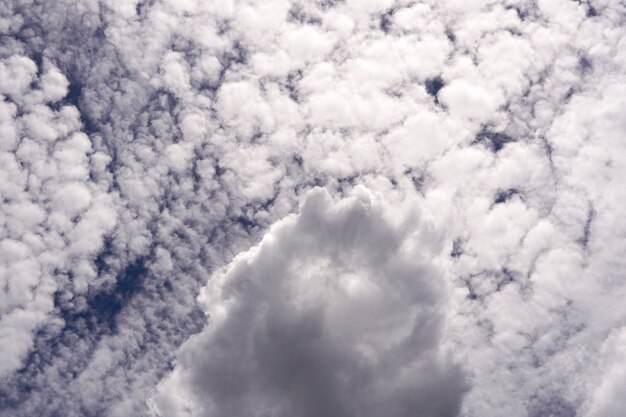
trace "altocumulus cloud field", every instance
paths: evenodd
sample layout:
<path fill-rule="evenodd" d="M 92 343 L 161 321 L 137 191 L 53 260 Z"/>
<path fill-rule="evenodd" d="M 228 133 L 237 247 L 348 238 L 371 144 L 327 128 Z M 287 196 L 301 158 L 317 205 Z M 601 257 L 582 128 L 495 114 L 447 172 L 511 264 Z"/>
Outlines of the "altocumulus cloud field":
<path fill-rule="evenodd" d="M 626 407 L 626 57 L 626 6 L 618 0 L 422 0 L 202 1 L 198 0 L 0 1 L 0 416 L 5 417 L 406 417 L 623 417 Z"/>

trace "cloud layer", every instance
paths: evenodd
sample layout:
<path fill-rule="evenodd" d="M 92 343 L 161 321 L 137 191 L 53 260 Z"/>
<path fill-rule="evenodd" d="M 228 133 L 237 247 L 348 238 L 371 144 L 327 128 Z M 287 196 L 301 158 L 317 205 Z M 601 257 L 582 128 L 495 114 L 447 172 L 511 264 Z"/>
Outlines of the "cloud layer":
<path fill-rule="evenodd" d="M 623 408 L 626 311 L 623 307 L 626 223 L 620 213 L 626 201 L 625 94 L 626 55 L 625 6 L 613 0 L 285 1 L 281 0 L 208 2 L 192 0 L 39 2 L 6 0 L 0 12 L 0 416 L 142 416 L 251 414 L 250 402 L 263 403 L 268 415 L 398 415 L 418 409 L 436 416 L 493 417 L 577 416 L 614 417 Z M 242 350 L 224 350 L 221 340 Z"/>

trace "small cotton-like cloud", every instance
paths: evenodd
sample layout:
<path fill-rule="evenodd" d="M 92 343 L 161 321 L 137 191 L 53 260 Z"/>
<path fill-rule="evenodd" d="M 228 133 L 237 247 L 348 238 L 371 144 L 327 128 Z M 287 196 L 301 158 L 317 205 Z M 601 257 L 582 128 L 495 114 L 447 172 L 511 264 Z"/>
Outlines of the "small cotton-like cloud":
<path fill-rule="evenodd" d="M 463 80 L 455 80 L 440 91 L 438 95 L 441 101 L 448 106 L 452 115 L 464 119 L 473 120 L 479 122 L 483 122 L 488 119 L 497 108 L 497 101 L 483 88 Z"/>
<path fill-rule="evenodd" d="M 237 256 L 227 268 L 213 276 L 199 297 L 209 318 L 209 324 L 201 333 L 190 338 L 179 351 L 175 369 L 158 387 L 153 403 L 156 414 L 164 416 L 358 416 L 362 415 L 398 417 L 417 414 L 438 417 L 458 415 L 463 394 L 468 386 L 462 370 L 448 359 L 440 345 L 445 319 L 446 289 L 433 255 L 438 249 L 428 223 L 412 214 L 394 212 L 365 189 L 359 188 L 352 197 L 337 201 L 322 189 L 315 189 L 307 195 L 298 213 L 276 223 L 257 246 Z"/>

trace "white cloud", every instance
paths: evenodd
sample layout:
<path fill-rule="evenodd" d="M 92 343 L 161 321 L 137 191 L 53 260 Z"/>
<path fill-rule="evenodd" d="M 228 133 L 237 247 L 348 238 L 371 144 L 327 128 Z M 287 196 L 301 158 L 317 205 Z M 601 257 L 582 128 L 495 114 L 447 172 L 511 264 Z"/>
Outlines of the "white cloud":
<path fill-rule="evenodd" d="M 626 359 L 626 333 L 624 329 L 615 329 L 609 336 L 605 342 L 601 352 L 602 360 L 604 367 L 604 373 L 601 375 L 599 383 L 593 391 L 590 402 L 589 408 L 585 415 L 591 417 L 601 416 L 606 417 L 616 417 L 621 415 L 626 407 L 626 400 L 623 395 L 626 389 L 626 369 L 625 365 Z"/>
<path fill-rule="evenodd" d="M 257 87 L 250 82 L 246 81 L 240 81 L 223 85 L 220 89 L 217 107 L 220 115 L 228 126 L 234 128 L 236 133 L 246 139 L 258 132 L 266 132 L 272 128 L 273 122 L 273 116 L 268 105 L 261 95 Z"/>
<path fill-rule="evenodd" d="M 0 323 L 0 376 L 5 378 L 23 365 L 22 361 L 33 344 L 33 333 L 52 317 L 54 293 L 64 285 L 58 280 L 62 272 L 72 271 L 76 284 L 85 290 L 88 282 L 93 279 L 92 256 L 101 248 L 103 236 L 115 225 L 115 209 L 110 197 L 102 197 L 107 192 L 89 179 L 89 155 L 92 149 L 89 139 L 84 133 L 78 131 L 81 125 L 78 111 L 72 106 L 50 107 L 66 95 L 68 82 L 58 69 L 48 64 L 46 72 L 38 78 L 35 64 L 29 59 L 14 55 L 0 63 L 0 70 L 11 73 L 1 77 L 4 83 L 13 77 L 13 83 L 8 83 L 3 90 L 13 103 L 4 102 L 3 106 L 10 110 L 5 115 L 5 122 L 12 127 L 2 155 L 4 162 L 0 167 L 0 177 L 4 185 L 0 193 L 5 202 L 2 208 L 2 229 L 0 233 L 0 282 L 4 290 L 0 296 L 2 300 Z M 106 221 L 100 221 L 98 227 L 88 226 L 103 208 L 98 203 L 108 200 Z M 85 216 L 76 223 L 75 216 Z"/>
<path fill-rule="evenodd" d="M 461 118 L 482 123 L 486 122 L 497 108 L 498 102 L 496 98 L 482 87 L 463 80 L 455 80 L 443 88 L 438 95 L 443 103 L 449 107 L 451 115 Z"/>
<path fill-rule="evenodd" d="M 302 26 L 286 33 L 284 37 L 284 50 L 294 59 L 304 63 L 316 60 L 322 59 L 325 54 L 329 53 L 333 45 L 332 38 L 328 35 L 311 26 Z"/>
<path fill-rule="evenodd" d="M 2 416 L 61 415 L 147 415 L 145 403 L 182 342 L 205 325 L 194 297 L 202 284 L 219 291 L 223 281 L 206 281 L 222 265 L 232 263 L 227 282 L 241 282 L 245 261 L 259 269 L 248 274 L 257 280 L 275 270 L 261 264 L 271 258 L 286 267 L 298 263 L 309 275 L 281 269 L 274 282 L 294 284 L 287 294 L 315 305 L 306 311 L 325 311 L 328 316 L 294 314 L 294 322 L 258 315 L 284 333 L 300 319 L 324 332 L 317 352 L 343 371 L 375 369 L 358 363 L 356 344 L 384 357 L 378 333 L 353 315 L 371 313 L 355 300 L 398 296 L 371 272 L 390 269 L 403 251 L 390 251 L 379 266 L 352 259 L 344 265 L 334 252 L 377 253 L 382 249 L 357 240 L 342 240 L 332 229 L 326 242 L 315 228 L 296 234 L 306 213 L 290 217 L 314 185 L 325 186 L 338 200 L 319 199 L 319 224 L 353 225 L 332 210 L 358 212 L 361 202 L 370 201 L 371 216 L 353 224 L 356 231 L 392 230 L 390 241 L 414 246 L 410 253 L 432 252 L 412 262 L 433 267 L 438 281 L 451 290 L 435 302 L 398 303 L 372 319 L 372 325 L 392 316 L 402 322 L 419 306 L 439 306 L 446 311 L 422 314 L 433 318 L 428 339 L 463 363 L 472 377 L 459 414 L 464 417 L 535 417 L 541 415 L 608 415 L 621 404 L 613 395 L 623 382 L 620 354 L 623 324 L 625 225 L 620 214 L 625 201 L 624 120 L 624 6 L 613 1 L 574 2 L 557 0 L 344 2 L 262 1 L 222 2 L 184 1 L 114 2 L 104 7 L 90 0 L 76 2 L 72 8 L 50 2 L 43 6 L 27 1 L 6 2 L 0 13 L 3 41 L 0 47 L 0 284 L 0 359 Z M 228 309 L 230 321 L 206 329 L 182 349 L 178 368 L 163 381 L 183 381 L 160 396 L 175 408 L 206 404 L 193 387 L 229 388 L 201 378 L 193 384 L 194 361 L 217 367 L 224 365 L 195 351 L 201 346 L 215 347 L 215 334 L 241 339 L 230 325 L 238 316 Z M 423 377 L 398 371 L 405 356 L 393 354 L 389 363 L 390 383 L 382 387 L 364 377 L 354 387 L 356 404 L 387 403 L 410 392 L 425 393 L 450 377 L 445 357 L 433 362 L 434 382 L 418 387 Z M 304 282 L 325 268 L 340 279 L 335 287 Z M 363 184 L 384 197 L 361 200 L 348 197 Z M 248 342 L 250 359 L 281 339 L 260 339 L 258 351 Z M 415 210 L 420 221 L 400 227 L 393 220 Z M 270 405 L 279 394 L 250 390 Z M 362 333 L 343 331 L 348 317 Z M 272 235 L 285 252 L 268 250 Z M 242 326 L 251 332 L 259 323 L 250 320 Z M 243 370 L 260 379 L 260 370 Z M 390 271 L 393 283 L 405 282 Z M 299 303 L 282 306 L 297 312 Z M 261 247 L 250 250 L 266 233 Z M 373 394 L 359 397 L 369 385 Z M 293 260 L 284 256 L 300 249 Z"/>
<path fill-rule="evenodd" d="M 8 96 L 12 98 L 19 98 L 28 88 L 36 74 L 37 70 L 36 64 L 30 59 L 24 56 L 14 55 L 3 61 L 0 65 L 0 94 Z"/>

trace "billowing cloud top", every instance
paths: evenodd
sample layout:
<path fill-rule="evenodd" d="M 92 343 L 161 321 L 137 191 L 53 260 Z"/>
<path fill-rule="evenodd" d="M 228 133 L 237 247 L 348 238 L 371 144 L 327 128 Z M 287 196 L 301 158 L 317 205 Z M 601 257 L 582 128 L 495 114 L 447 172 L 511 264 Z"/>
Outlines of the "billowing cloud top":
<path fill-rule="evenodd" d="M 159 387 L 155 403 L 158 414 L 172 416 L 294 416 L 409 416 L 418 412 L 425 416 L 457 416 L 466 383 L 460 368 L 451 363 L 439 347 L 445 316 L 445 291 L 441 273 L 433 256 L 440 242 L 430 226 L 412 218 L 403 218 L 374 202 L 364 189 L 359 189 L 356 196 L 337 203 L 323 190 L 315 189 L 308 194 L 298 215 L 275 224 L 257 247 L 237 256 L 228 268 L 212 277 L 200 296 L 210 320 L 204 331 L 191 337 L 180 349 L 175 370 Z"/>
<path fill-rule="evenodd" d="M 337 0 L 202 1 L 198 0 L 58 1 L 5 0 L 0 11 L 0 417 L 59 416 L 328 416 L 617 417 L 625 407 L 626 291 L 626 222 L 621 213 L 626 201 L 626 5 L 614 0 Z"/>

